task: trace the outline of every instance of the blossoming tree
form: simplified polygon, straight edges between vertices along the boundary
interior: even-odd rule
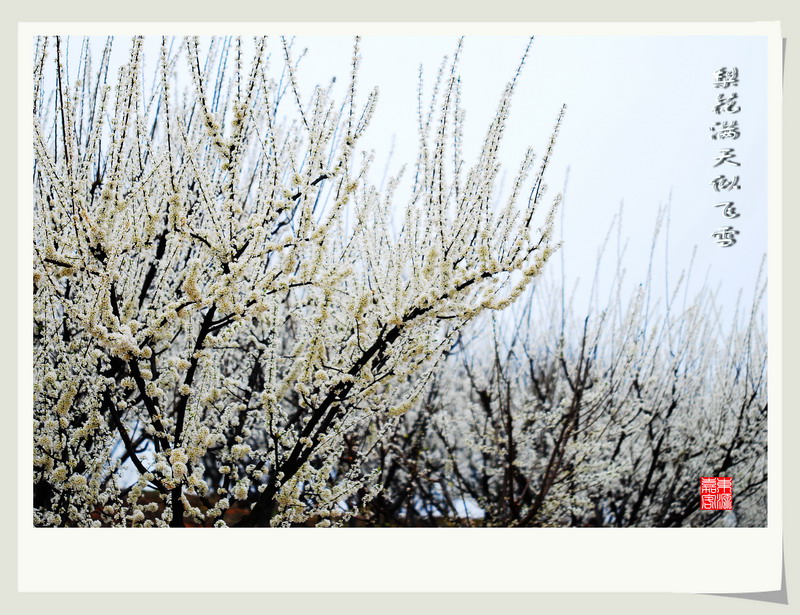
[[[114,75],[114,46],[109,38],[98,59],[88,38],[77,55],[68,53],[69,39],[45,36],[36,41],[33,82],[34,184],[34,523],[46,526],[133,526],[342,524],[373,500],[381,485],[371,456],[403,414],[415,404],[461,328],[484,311],[505,308],[521,294],[552,254],[553,199],[543,223],[535,217],[545,196],[544,176],[564,109],[540,163],[527,151],[504,202],[497,203],[498,148],[528,50],[502,94],[478,158],[468,167],[461,150],[463,121],[458,66],[461,44],[439,75],[429,106],[419,114],[419,151],[407,200],[399,207],[399,176],[380,191],[369,181],[370,155],[357,149],[377,103],[377,89],[357,105],[359,42],[355,42],[345,98],[335,99],[333,81],[304,96],[294,47],[286,39],[161,39],[160,46],[135,36],[127,60]],[[145,52],[156,48],[155,71],[145,71]]]
[[[397,433],[414,435],[406,445],[402,435],[394,437],[379,464],[396,474],[373,505],[376,516],[415,516],[414,524],[439,525],[442,518],[454,525],[667,527],[728,525],[765,527],[767,520],[767,429],[766,344],[760,285],[751,309],[742,313],[723,330],[711,315],[721,312],[712,293],[704,291],[683,309],[648,310],[644,289],[633,294],[627,304],[615,301],[606,310],[579,318],[567,311],[564,329],[559,309],[530,328],[526,324],[533,302],[518,311],[516,322],[508,313],[482,336],[460,344],[436,378],[420,406],[406,416]],[[733,476],[735,488],[734,511],[701,511],[698,486],[701,476]]]

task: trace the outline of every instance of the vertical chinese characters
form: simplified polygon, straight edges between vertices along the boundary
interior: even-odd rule
[[[714,87],[726,91],[719,94],[713,110],[716,115],[733,114],[739,113],[741,109],[738,100],[738,92],[729,89],[739,86],[739,72],[737,67],[722,67],[714,73]],[[712,140],[717,141],[737,140],[741,134],[738,120],[720,120],[713,124],[710,128]],[[729,177],[721,173],[711,180],[710,184],[715,192],[728,192],[741,189],[740,176],[736,175]],[[736,159],[735,147],[721,147],[714,157],[713,168],[726,167],[741,167],[741,162]],[[712,235],[719,247],[732,247],[736,242],[736,236],[740,232],[729,225],[720,227]],[[734,219],[740,216],[736,209],[735,202],[731,200],[717,202],[714,206],[720,208],[724,219]]]

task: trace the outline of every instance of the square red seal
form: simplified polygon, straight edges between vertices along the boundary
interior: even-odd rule
[[[700,506],[701,510],[732,510],[732,477],[700,477]]]

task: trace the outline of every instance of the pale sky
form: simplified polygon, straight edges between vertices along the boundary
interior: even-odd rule
[[[629,282],[638,284],[645,276],[658,208],[671,200],[668,243],[670,284],[689,263],[694,247],[698,248],[692,272],[692,289],[701,287],[705,277],[726,304],[732,305],[740,288],[750,293],[767,247],[767,37],[697,36],[536,36],[515,95],[503,150],[509,175],[513,174],[526,146],[531,145],[538,156],[544,153],[562,102],[568,106],[548,175],[550,197],[563,190],[569,168],[561,229],[567,287],[579,276],[587,292],[594,272],[597,252],[618,209],[624,203],[622,238],[628,243],[624,264]],[[392,169],[415,157],[418,65],[423,63],[426,86],[430,86],[443,54],[453,55],[457,40],[453,37],[367,37],[362,38],[361,94],[374,84],[380,86],[378,108],[362,145],[384,153],[395,138]],[[512,77],[528,40],[522,36],[466,37],[460,64],[466,120],[466,162],[474,159],[505,83]],[[315,76],[335,74],[346,84],[352,43],[349,37],[303,37],[296,40],[296,49],[309,48],[298,73],[316,84]],[[709,127],[721,120],[737,120],[742,134],[737,140],[713,141]],[[714,72],[723,66],[739,68],[740,85],[724,90],[713,87]],[[713,109],[720,93],[737,92],[740,113],[716,115]],[[726,224],[740,231],[735,246],[721,249],[710,235]],[[740,176],[741,190],[715,192],[710,182],[719,175]],[[732,147],[741,166],[713,166],[720,149]],[[740,216],[730,222],[714,204],[733,200]],[[608,277],[614,271],[616,244],[607,261]],[[657,266],[665,260],[662,246],[657,252]],[[654,280],[663,289],[662,274]],[[374,167],[384,169],[379,156]]]

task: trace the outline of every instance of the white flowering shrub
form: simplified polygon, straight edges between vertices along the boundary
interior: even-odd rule
[[[66,50],[75,40],[47,36],[36,41],[33,82],[34,184],[34,524],[44,526],[339,525],[366,511],[386,481],[375,457],[402,423],[398,418],[418,403],[438,363],[464,325],[485,311],[509,306],[537,276],[555,247],[551,241],[555,199],[540,230],[534,216],[544,197],[544,175],[559,125],[539,165],[528,151],[503,203],[496,203],[499,147],[520,69],[511,71],[477,161],[463,161],[457,49],[419,122],[419,148],[411,191],[402,207],[396,177],[381,191],[370,182],[371,155],[357,149],[377,102],[377,90],[357,105],[359,49],[356,41],[345,98],[335,99],[333,83],[316,87],[310,97],[303,96],[295,50],[285,39],[162,39],[159,51],[145,59],[148,42],[138,36],[128,43],[107,42],[98,58],[87,39],[77,55]],[[112,57],[121,44],[130,52],[116,73]]]
[[[516,313],[493,317],[483,336],[465,334],[416,411],[408,414],[379,461],[386,470],[386,487],[373,504],[375,517],[388,524],[393,516],[410,525],[451,525],[669,527],[722,525],[767,526],[767,352],[763,280],[756,284],[751,305],[732,306],[733,321],[720,320],[721,306],[706,288],[691,301],[684,301],[687,279],[683,275],[664,303],[654,300],[652,279],[628,294],[622,282],[620,263],[607,307],[579,317],[564,302],[560,288],[539,282]],[[699,478],[705,476],[732,476],[734,483],[734,512],[700,511]]]

